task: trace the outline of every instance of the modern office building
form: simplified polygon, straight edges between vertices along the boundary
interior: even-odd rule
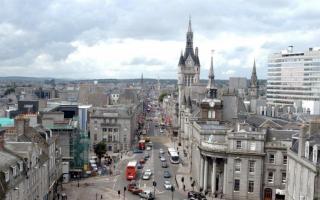
[[[268,61],[267,99],[270,106],[293,106],[296,111],[306,112],[310,112],[310,114],[320,114],[320,50],[311,48],[307,51],[303,52],[293,52],[292,46],[289,50],[285,50],[279,53],[275,53],[269,56]]]

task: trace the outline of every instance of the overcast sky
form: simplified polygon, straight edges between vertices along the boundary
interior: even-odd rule
[[[268,54],[280,51],[290,45],[294,45],[294,49],[301,51],[313,46],[319,46],[320,38],[320,0],[258,0],[252,1],[246,0],[136,0],[7,0],[0,0],[0,62],[1,76],[22,76],[68,78],[139,78],[142,72],[147,78],[177,78],[177,66],[180,53],[185,47],[185,37],[189,15],[191,15],[194,34],[194,46],[198,46],[201,65],[201,78],[206,79],[208,72],[210,60],[210,50],[215,48],[214,63],[216,79],[227,79],[231,76],[243,76],[250,77],[253,61],[256,57],[258,78],[266,78],[267,60]]]

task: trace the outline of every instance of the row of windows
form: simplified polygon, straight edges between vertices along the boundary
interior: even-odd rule
[[[120,130],[117,128],[102,128],[102,131],[105,132],[117,132]]]
[[[9,182],[10,178],[10,171],[12,175],[15,178],[18,174],[17,170],[17,166],[12,166],[9,168],[11,169],[4,172],[5,176],[5,181],[8,182]],[[22,172],[23,170],[23,162],[21,161],[19,161],[18,164],[19,171]]]
[[[248,183],[248,192],[250,193],[254,192],[254,182],[253,180],[249,180]],[[240,191],[240,179],[234,179],[234,191]],[[269,183],[273,183],[274,181],[274,172],[270,171],[269,173],[268,171],[268,181]],[[284,171],[282,174],[281,180],[282,184],[285,184],[286,182],[286,174]]]
[[[249,171],[250,173],[254,173],[255,171],[255,161],[253,160],[249,160],[248,165]],[[240,173],[241,171],[241,159],[236,159],[235,162],[235,172],[236,172]]]
[[[256,143],[252,141],[253,142],[249,142],[249,150],[251,151],[255,151],[256,149]],[[243,149],[242,143],[243,142],[239,140],[237,141],[236,142],[236,149],[239,150]]]

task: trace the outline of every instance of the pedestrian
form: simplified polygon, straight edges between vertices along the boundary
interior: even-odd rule
[[[185,192],[185,184],[183,184],[183,189]]]
[[[103,195],[101,193],[101,199],[103,199]]]

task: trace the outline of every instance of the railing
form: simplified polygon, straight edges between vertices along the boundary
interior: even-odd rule
[[[213,142],[201,141],[200,143],[200,147],[211,150],[224,151],[228,150],[227,149],[227,145],[222,143]]]

